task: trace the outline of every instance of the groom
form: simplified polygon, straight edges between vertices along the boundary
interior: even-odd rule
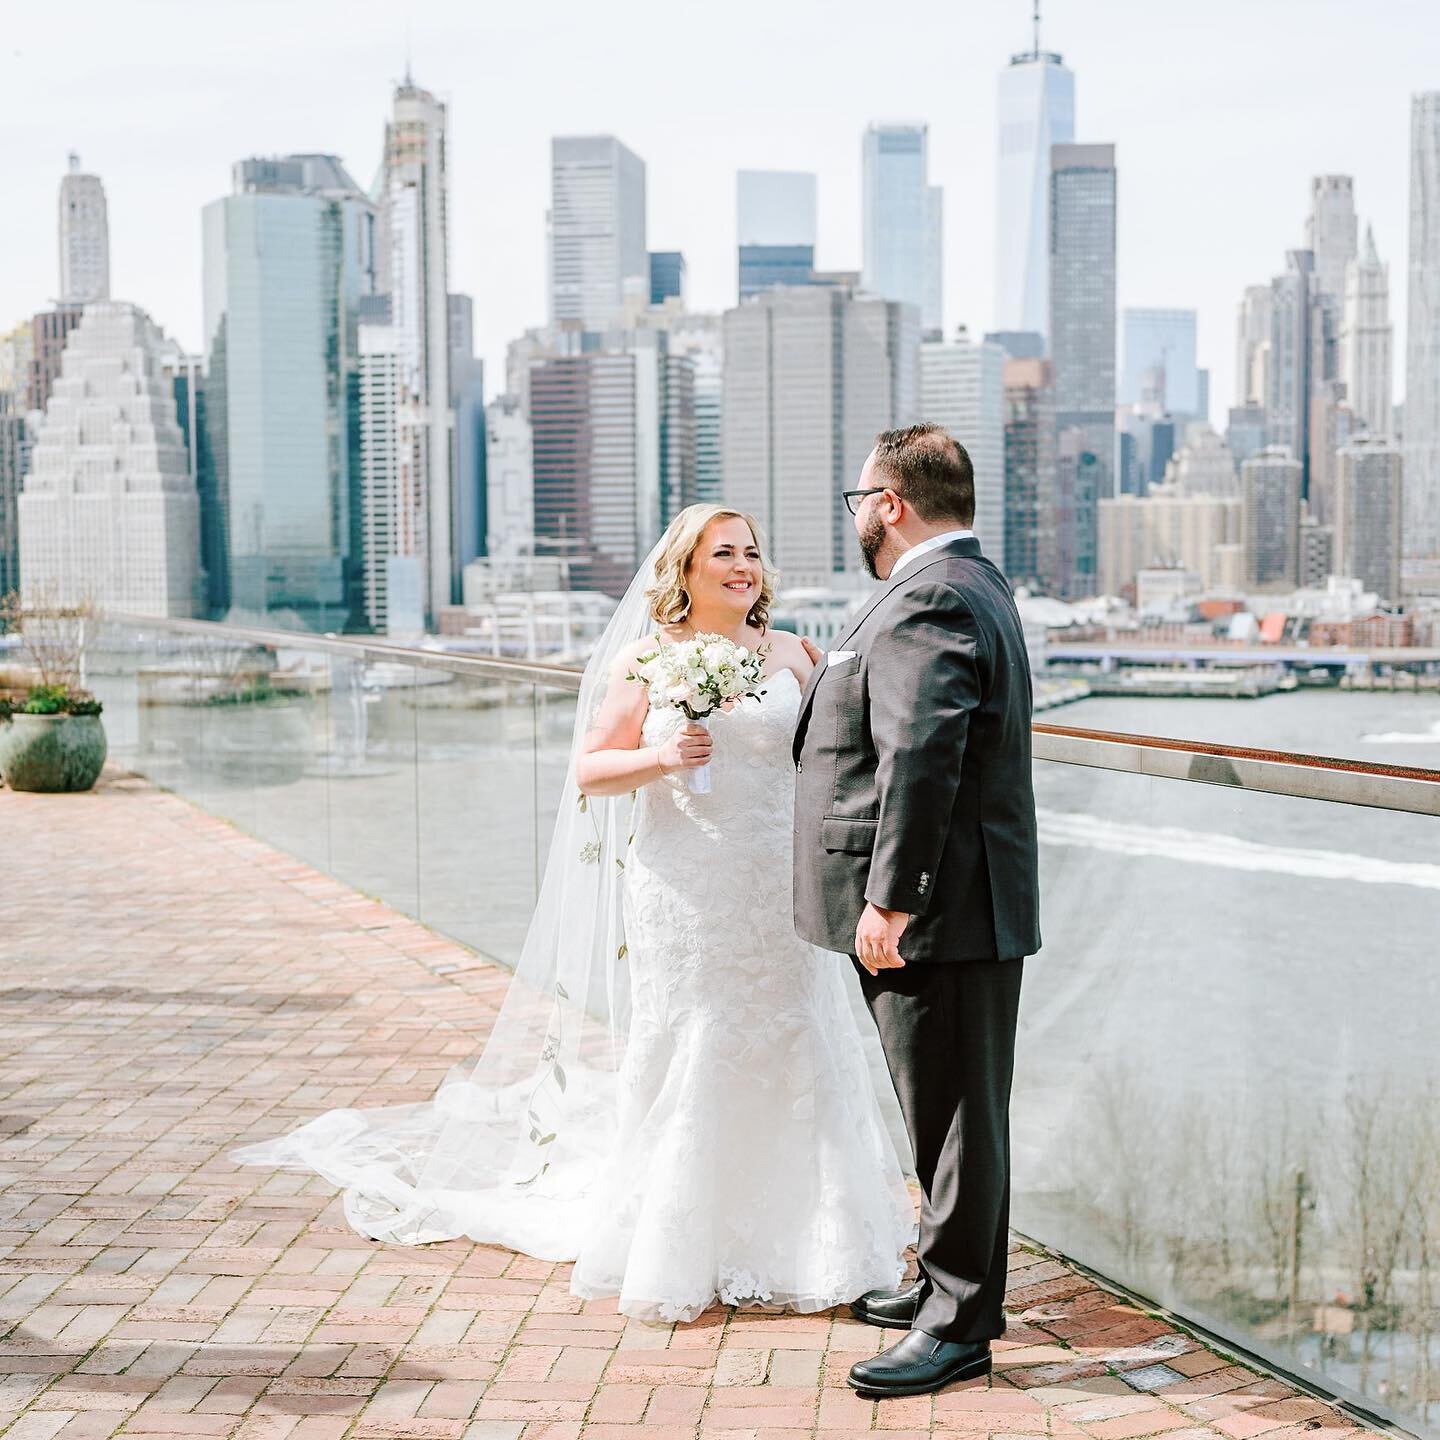
[[[867,570],[885,583],[817,667],[802,702],[794,746],[796,768],[794,913],[798,933],[816,945],[855,957],[911,1139],[922,1194],[918,1282],[899,1291],[871,1291],[852,1305],[858,1319],[909,1332],[894,1346],[852,1367],[849,1383],[868,1396],[921,1394],[990,1371],[990,1340],[1003,1334],[1010,1184],[1008,1110],[1023,958],[1039,949],[1036,827],[1031,772],[1031,682],[1022,626],[1007,582],[974,537],[974,475],[966,449],[936,424],[882,433],[864,465],[857,490],[846,492]]]

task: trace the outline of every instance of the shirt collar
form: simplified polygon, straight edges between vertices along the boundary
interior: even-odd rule
[[[935,535],[909,549],[895,562],[889,578],[893,580],[899,573],[928,553],[959,539],[966,538],[973,538],[975,533],[972,528],[959,528]]]

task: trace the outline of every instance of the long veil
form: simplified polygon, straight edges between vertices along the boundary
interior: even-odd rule
[[[378,1239],[413,1244],[465,1235],[550,1260],[575,1259],[591,1182],[616,1133],[616,1075],[623,1059],[631,1006],[622,907],[623,866],[634,800],[582,798],[573,781],[579,747],[602,701],[617,656],[654,629],[645,592],[653,583],[659,545],[645,558],[584,670],[569,756],[567,778],[535,911],[502,1008],[478,1058],[455,1066],[433,1099],[419,1104],[329,1111],[289,1135],[233,1151],[238,1163],[313,1170],[343,1189],[346,1215],[354,1229]]]

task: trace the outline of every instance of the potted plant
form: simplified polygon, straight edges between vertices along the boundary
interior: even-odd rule
[[[21,635],[21,651],[35,678],[21,701],[7,700],[0,711],[0,776],[12,789],[36,792],[73,792],[89,790],[95,783],[106,759],[107,743],[101,719],[102,704],[79,684],[86,621],[94,614],[90,606],[23,605],[12,595],[0,607],[0,620]]]
[[[92,789],[101,771],[107,754],[107,742],[101,719],[102,704],[90,694],[77,688],[38,685],[31,687],[24,705],[12,711],[8,722],[0,730],[0,775],[13,790],[36,792],[77,792]]]

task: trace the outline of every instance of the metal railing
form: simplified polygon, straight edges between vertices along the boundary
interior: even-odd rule
[[[1440,816],[1440,770],[1381,764],[1164,737],[1099,731],[1037,721],[1034,725],[1033,755],[1040,760],[1327,802]],[[109,617],[113,622],[134,627],[275,649],[296,649],[403,664],[465,677],[534,684],[565,692],[579,691],[581,671],[572,666],[424,649],[358,636],[321,635],[193,620],[157,620],[121,614]]]

